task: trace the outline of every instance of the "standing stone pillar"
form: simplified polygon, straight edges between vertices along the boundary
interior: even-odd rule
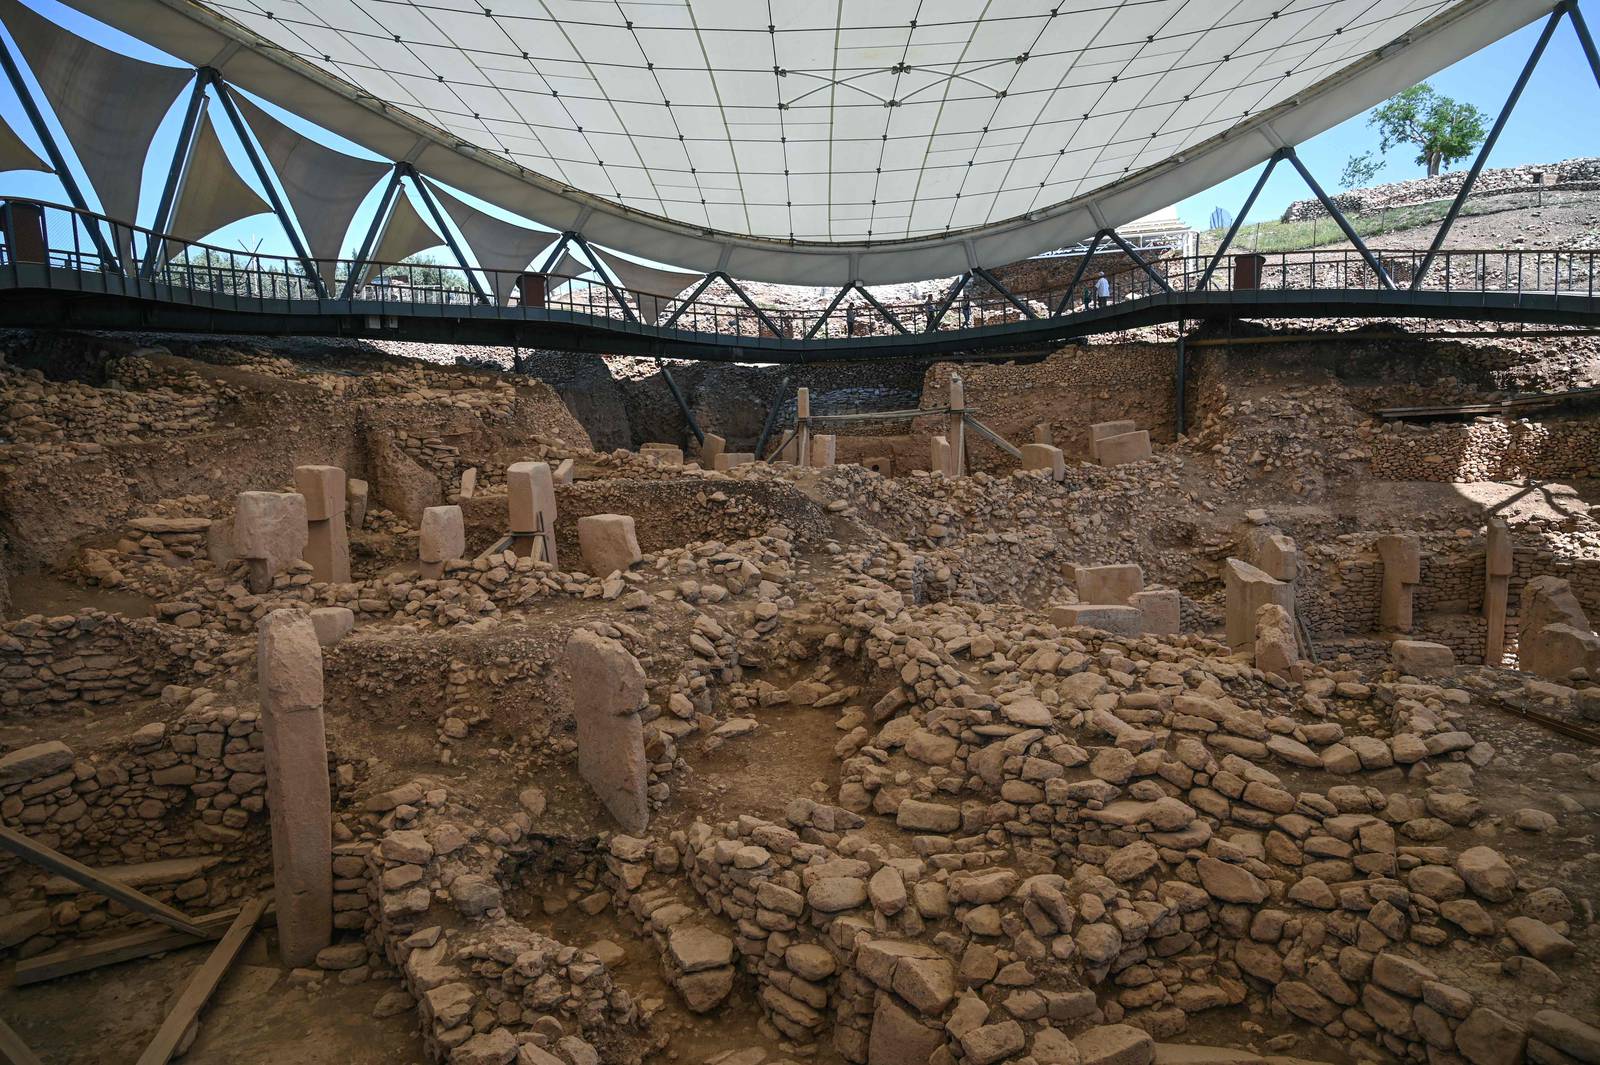
[[[835,465],[837,452],[837,434],[814,434],[811,439],[811,465],[821,468],[829,467]]]
[[[1502,519],[1490,519],[1487,525],[1486,550],[1486,577],[1483,613],[1487,623],[1484,664],[1496,667],[1501,665],[1504,658],[1509,582],[1514,562],[1512,545],[1507,524]]]
[[[573,633],[565,648],[563,666],[570,681],[576,725],[580,773],[625,832],[638,835],[648,827],[649,813],[647,798],[648,772],[639,711],[646,701],[645,674],[638,661],[618,641],[581,629]]]
[[[1027,470],[1042,469],[1050,471],[1052,480],[1063,481],[1065,476],[1065,458],[1060,449],[1045,443],[1031,443],[1022,445],[1020,449],[1022,456],[1022,469]]]
[[[349,529],[362,530],[368,508],[370,487],[368,481],[358,478],[350,478],[347,482],[347,489],[349,516]]]
[[[423,512],[419,538],[420,575],[425,579],[438,579],[442,577],[445,562],[465,555],[465,537],[463,513],[458,505],[427,507]]]
[[[305,500],[308,523],[308,535],[304,560],[311,564],[315,580],[331,582],[348,582],[350,578],[348,535],[346,527],[346,476],[344,470],[334,466],[308,465],[295,468],[296,487]]]
[[[311,965],[318,951],[330,944],[332,931],[331,804],[324,725],[322,660],[316,627],[308,614],[281,608],[264,616],[258,627],[258,680],[272,846],[279,949],[284,964],[295,967]]]
[[[1032,431],[1032,443],[1040,445],[1053,445],[1053,438],[1050,423],[1042,422],[1034,425]]]
[[[1256,635],[1256,624],[1262,606],[1272,604],[1282,607],[1292,620],[1294,606],[1291,586],[1277,580],[1258,568],[1238,559],[1230,558],[1225,561],[1223,571],[1226,593],[1225,624],[1227,642],[1234,651],[1253,649]]]
[[[796,403],[796,464],[803,467],[809,466],[811,458],[810,401],[808,388],[802,387],[797,390]]]
[[[1415,587],[1420,581],[1420,541],[1413,533],[1380,536],[1375,544],[1383,566],[1379,622],[1382,631],[1411,632],[1413,625],[1413,603]]]
[[[509,508],[509,530],[512,540],[512,550],[520,556],[546,561],[554,567],[557,563],[555,527],[557,517],[553,475],[548,463],[527,461],[511,464],[507,469]]]
[[[248,561],[248,583],[251,591],[259,594],[270,589],[274,575],[304,557],[308,538],[307,510],[305,497],[298,493],[247,491],[237,495],[234,522],[235,556]]]
[[[714,469],[717,456],[726,452],[726,439],[718,434],[706,432],[700,450],[700,462],[703,469]]]
[[[951,446],[947,438],[943,436],[935,436],[931,439],[930,450],[930,470],[948,477],[952,475]]]
[[[965,420],[966,408],[963,380],[959,374],[952,373],[949,385],[949,409],[945,438],[948,442],[950,451],[949,462],[949,476],[960,477],[964,475],[966,466],[965,441]]]

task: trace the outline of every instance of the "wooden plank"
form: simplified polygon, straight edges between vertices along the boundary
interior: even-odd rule
[[[96,941],[80,943],[17,961],[14,972],[14,984],[23,986],[116,963],[220,939],[239,912],[238,906],[195,918],[195,923],[207,933],[203,938],[164,927],[146,928]]]
[[[131,909],[142,913],[170,927],[202,939],[207,937],[205,931],[180,912],[132,888],[103,876],[95,870],[4,826],[0,826],[0,848],[51,872],[68,878]]]
[[[215,990],[250,937],[267,906],[267,896],[258,896],[246,902],[208,958],[193,975],[155,1036],[138,1060],[137,1065],[167,1065],[184,1035]]]
[[[10,1026],[0,1019],[0,1063],[7,1065],[42,1065],[40,1060]]]

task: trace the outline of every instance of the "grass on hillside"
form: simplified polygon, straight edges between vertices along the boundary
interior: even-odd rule
[[[1240,229],[1231,250],[1239,252],[1257,251],[1267,253],[1293,251],[1344,242],[1337,223],[1328,215],[1313,220],[1286,222],[1276,220],[1248,223]],[[1427,226],[1437,226],[1448,211],[1450,199],[1441,199],[1416,204],[1345,216],[1363,240],[1390,233]],[[1467,199],[1461,215],[1484,215],[1538,207],[1541,201],[1539,192],[1527,192]],[[1199,233],[1199,253],[1213,254],[1226,233],[1226,229],[1209,229]],[[1579,197],[1594,197],[1594,193],[1545,191],[1542,202],[1547,205],[1570,201]]]

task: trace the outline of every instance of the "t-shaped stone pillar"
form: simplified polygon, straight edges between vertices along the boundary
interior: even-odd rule
[[[963,378],[958,374],[952,373],[950,378],[947,423],[945,436],[950,450],[947,475],[957,477],[964,476],[966,465],[965,430],[966,406]]]
[[[1507,524],[1502,519],[1490,519],[1487,525],[1486,548],[1486,576],[1483,612],[1487,623],[1484,664],[1497,667],[1502,665],[1504,659],[1509,579],[1514,565],[1513,548]]]
[[[423,512],[419,538],[420,573],[424,579],[439,579],[443,574],[444,563],[449,560],[460,558],[465,554],[465,534],[463,513],[458,505],[427,507]]]
[[[535,558],[557,566],[557,554],[555,534],[556,506],[553,475],[548,463],[526,461],[511,464],[507,469],[510,532],[513,551],[520,556]]]
[[[290,564],[304,558],[308,537],[306,498],[298,493],[247,491],[237,495],[234,522],[234,555],[248,561],[248,584],[253,592],[260,593],[269,590],[274,575]]]
[[[348,582],[350,578],[349,550],[346,523],[346,476],[344,470],[334,466],[308,465],[295,468],[295,482],[300,494],[304,497],[308,522],[308,535],[304,559],[312,566],[315,580],[331,582]]]
[[[952,465],[952,450],[949,440],[944,436],[933,436],[930,443],[930,468],[933,472],[948,477],[954,476]]]
[[[795,461],[797,465],[805,467],[811,464],[811,450],[810,403],[809,388],[802,387],[797,390],[796,399],[796,424]]]
[[[1226,641],[1236,651],[1253,648],[1259,611],[1263,605],[1274,603],[1283,608],[1292,621],[1294,605],[1291,586],[1275,579],[1256,567],[1238,559],[1230,558],[1224,562],[1223,573],[1226,592]]]
[[[579,629],[569,638],[562,663],[570,681],[577,732],[579,772],[626,833],[637,834],[646,830],[650,818],[646,792],[648,780],[640,709],[646,699],[645,674],[638,661],[618,641]]]
[[[1383,565],[1379,625],[1385,631],[1410,632],[1413,625],[1413,602],[1415,587],[1420,582],[1420,542],[1415,534],[1393,534],[1379,537],[1375,545]]]
[[[812,466],[823,468],[832,466],[836,463],[837,434],[814,434],[811,439],[811,450],[810,457]]]
[[[267,794],[270,817],[279,949],[284,964],[295,967],[310,965],[319,951],[330,943],[332,931],[331,803],[323,713],[322,657],[316,628],[309,615],[286,608],[267,613],[258,626],[258,681]]]

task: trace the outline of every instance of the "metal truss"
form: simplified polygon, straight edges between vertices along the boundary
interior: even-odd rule
[[[858,292],[880,317],[900,334],[908,335],[912,332],[858,280],[852,280],[840,289],[833,297],[825,309],[805,334],[805,339],[812,339],[821,330],[837,308],[851,292]]]
[[[480,303],[487,305],[492,301],[480,282],[477,273],[469,263],[433,195],[412,164],[408,162],[397,162],[395,166],[395,175],[410,178],[412,186],[418,193],[427,208],[437,228],[455,257]]]
[[[361,276],[365,271],[391,210],[394,199],[401,189],[401,171],[397,165],[392,169],[376,210],[353,263],[347,274],[345,284],[340,294],[341,299],[348,300],[353,298],[361,283]]]
[[[971,271],[973,275],[991,286],[1028,319],[1036,319],[1038,316],[1031,306],[1021,300],[1014,294],[988,269],[980,266],[974,266]]]
[[[213,72],[208,69],[196,70],[196,75],[155,216],[150,227],[155,233],[165,233],[169,228],[176,200],[192,153],[195,130],[207,99],[206,92]],[[138,274],[146,279],[153,277],[162,242],[150,238]]]

